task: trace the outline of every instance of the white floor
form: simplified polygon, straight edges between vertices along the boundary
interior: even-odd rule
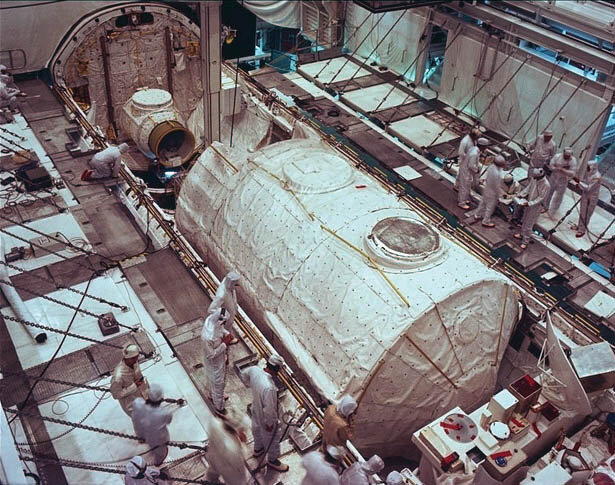
[[[47,330],[47,341],[42,344],[35,343],[22,325],[11,321],[7,321],[7,326],[23,369],[27,369],[49,360],[57,348],[63,336]],[[31,313],[35,322],[62,330],[67,329],[75,310],[51,301],[38,297],[27,301],[25,305]],[[99,296],[118,304],[130,307],[131,303],[127,300],[111,278],[102,276],[92,280],[88,292],[91,296]],[[139,326],[139,315],[132,309],[126,312],[89,298],[85,298],[81,308],[97,315],[112,312],[121,324],[133,326]],[[118,333],[105,337],[101,333],[97,323],[97,319],[88,315],[78,313],[71,327],[71,332],[100,340],[106,340],[116,337]],[[62,356],[90,346],[92,342],[72,337],[67,337],[58,355]],[[68,290],[58,290],[46,295],[77,307],[82,296]],[[2,314],[15,315],[9,306],[0,310]],[[77,290],[85,291],[87,282],[72,287]],[[129,331],[120,327],[120,334]]]
[[[358,109],[364,112],[372,112],[377,108],[379,111],[398,106],[415,100],[403,91],[395,87],[391,92],[392,84],[385,83],[376,85],[347,92],[342,96],[344,100],[350,103]],[[381,104],[382,100],[386,97],[386,100]]]
[[[49,157],[24,118],[21,114],[14,114],[15,122],[4,124],[3,128],[10,131],[11,133],[3,131],[0,134],[6,139],[0,139],[1,144],[18,151],[22,148],[34,151],[39,158],[41,166],[45,167],[53,180],[61,177],[56,169],[50,157]],[[60,195],[68,207],[78,204],[69,188],[60,189],[53,188],[49,189],[54,193]],[[19,202],[49,196],[48,194],[42,193],[37,193],[36,196],[25,193],[20,195],[15,199],[11,199],[12,202]],[[6,200],[0,198],[0,208],[6,204]],[[6,178],[11,174],[7,174],[1,178]],[[22,136],[26,140],[21,140]],[[9,155],[12,153],[6,153],[5,155]]]
[[[446,142],[459,137],[456,133],[444,128],[445,127],[422,115],[419,115],[414,117],[408,118],[391,123],[390,128],[393,133],[408,144],[420,147],[427,147],[433,144],[438,144]]]
[[[82,243],[88,242],[86,236],[72,214],[67,212],[27,222],[27,227],[16,225],[3,228],[0,235],[4,241],[5,249],[7,253],[14,247],[29,245],[18,237],[29,241],[41,237],[38,233],[27,228],[29,227],[45,234],[51,234],[57,239],[63,240],[67,239],[79,248]],[[65,259],[60,256],[48,252],[35,246],[34,250],[40,252],[41,256],[18,260],[12,264],[20,268],[24,271],[30,271]],[[61,249],[49,248],[67,258],[72,258],[80,251],[62,245]],[[9,267],[9,275],[12,276],[20,272]],[[8,214],[6,217],[13,218]],[[11,235],[19,236],[13,238]],[[50,243],[55,244],[51,239]]]
[[[301,65],[298,70],[310,78],[314,78],[321,83],[325,84],[333,82],[347,81],[352,78],[356,78],[366,76],[372,73],[366,69],[360,67],[355,62],[351,61],[344,57],[331,58],[332,59],[305,64]]]
[[[575,235],[580,212],[580,204],[577,205],[566,218],[558,227],[552,237],[559,239],[568,245],[580,250],[587,250],[597,241],[599,236],[613,219],[613,215],[597,206],[592,217],[585,236],[578,238]],[[568,189],[564,196],[561,206],[555,214],[551,215],[547,212],[542,214],[538,220],[538,224],[547,229],[553,228],[574,204],[580,196]],[[601,242],[615,235],[615,224],[612,224],[610,228],[604,235],[600,241]]]

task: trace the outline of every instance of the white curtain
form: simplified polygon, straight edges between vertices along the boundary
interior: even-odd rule
[[[301,28],[301,2],[289,0],[274,1],[264,0],[240,0],[239,3],[263,20],[276,26],[291,28]]]
[[[45,67],[64,36],[80,18],[95,10],[123,2],[111,1],[96,1],[80,2],[23,1],[19,2],[1,2],[0,9],[0,50],[6,52],[10,50],[24,50],[26,61],[25,66],[21,65],[21,55],[14,55],[20,60],[15,65],[14,73],[35,71]],[[4,54],[0,62],[9,65],[8,54]]]

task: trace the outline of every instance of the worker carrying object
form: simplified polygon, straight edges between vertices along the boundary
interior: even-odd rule
[[[232,334],[232,326],[237,312],[238,306],[236,293],[236,289],[239,285],[240,276],[238,272],[234,271],[230,271],[223,279],[220,284],[209,307],[208,312],[211,313],[220,308],[224,308],[228,314],[228,318],[225,326],[228,332]],[[230,342],[231,345],[238,342],[237,338],[233,336]]]
[[[143,376],[138,362],[139,350],[135,344],[128,344],[123,349],[123,358],[115,368],[111,376],[110,391],[113,398],[118,400],[125,413],[131,416],[133,401],[138,397],[147,397],[148,393],[148,382]]]
[[[163,392],[161,387],[156,384],[152,384],[149,389],[147,401],[140,397],[136,399],[133,404],[132,418],[135,434],[139,437],[144,439],[152,449],[154,465],[158,466],[163,463],[168,453],[168,447],[167,443],[170,439],[169,435],[168,426],[172,420],[172,411],[166,406],[161,406],[163,399]]]
[[[576,173],[577,161],[573,154],[572,148],[568,147],[561,153],[555,155],[550,162],[549,167],[552,173],[549,178],[550,189],[545,198],[543,204],[546,211],[547,209],[552,217],[558,210],[561,204],[568,182]]]
[[[86,169],[81,176],[81,180],[84,181],[108,178],[117,178],[121,167],[122,159],[121,161],[122,154],[128,151],[129,147],[127,143],[123,143],[118,146],[111,146],[95,154],[89,163],[90,169]]]
[[[555,154],[556,147],[553,141],[553,135],[552,130],[546,129],[528,147],[527,151],[531,153],[528,171],[528,176],[532,168],[543,168],[548,164]]]
[[[386,485],[405,485],[405,481],[402,475],[397,471],[391,471],[387,476],[386,481]]]
[[[278,354],[272,354],[268,360],[265,370],[257,366],[248,367],[242,374],[242,381],[251,388],[253,401],[251,407],[252,431],[254,442],[254,451],[253,455],[256,459],[265,453],[268,453],[268,467],[281,472],[286,472],[290,467],[280,461],[280,442],[282,431],[279,421],[278,400],[278,390],[273,379],[278,373],[284,362]]]
[[[470,148],[465,159],[465,163],[460,168],[457,176],[459,181],[458,206],[465,210],[470,210],[470,195],[474,180],[480,173],[480,153],[485,150],[489,143],[488,139],[482,137],[477,140],[477,145]]]
[[[337,405],[332,404],[328,406],[325,412],[323,424],[323,436],[321,449],[325,451],[328,446],[345,446],[347,440],[352,440],[353,436],[353,423],[354,415],[358,406],[356,401],[351,395],[344,395]]]
[[[578,223],[576,237],[582,237],[585,233],[598,201],[601,182],[601,175],[598,168],[598,160],[590,160],[587,165],[586,173],[579,185],[582,191],[580,205],[580,210]]]
[[[224,308],[219,308],[212,313],[206,318],[201,331],[201,338],[203,345],[205,369],[208,380],[208,387],[214,406],[216,412],[222,416],[226,415],[224,393],[228,360],[228,352],[227,345],[232,337],[229,332],[225,329],[224,325],[228,318],[228,314]]]
[[[374,483],[372,480],[372,475],[381,472],[384,468],[384,462],[378,455],[374,455],[366,462],[358,462],[354,463],[347,469],[344,472],[341,476],[340,483],[342,485],[368,485]]]
[[[343,450],[334,446],[328,446],[324,452],[317,450],[308,453],[303,457],[302,464],[306,471],[306,474],[300,485],[340,485],[339,468],[344,455]]]
[[[221,420],[212,416],[207,422],[206,428],[209,444],[207,453],[205,457],[208,464],[208,469],[204,480],[215,482],[219,481],[220,476],[224,479],[224,483],[238,485],[247,485],[250,480],[250,475],[246,466],[245,461],[244,444],[247,440],[245,433],[241,427],[233,424],[226,420]]]
[[[482,225],[485,227],[494,227],[495,225],[492,220],[493,213],[494,213],[500,198],[503,192],[503,180],[504,174],[503,170],[506,165],[506,161],[503,156],[497,155],[494,160],[494,163],[489,166],[486,173],[485,185],[480,203],[474,216],[476,221],[482,218]]]
[[[159,470],[155,467],[148,465],[141,456],[134,456],[126,466],[125,485],[166,485],[167,482],[160,477],[161,474]]]
[[[515,201],[516,202],[515,213],[518,215],[522,209],[524,210],[520,233],[514,234],[514,238],[522,240],[521,249],[525,249],[529,243],[534,224],[535,224],[540,214],[541,206],[545,196],[549,190],[549,183],[546,179],[544,169],[538,168],[531,171],[531,181],[519,194]]]
[[[460,143],[458,151],[458,162],[459,172],[461,169],[461,167],[465,165],[467,155],[471,147],[476,146],[478,138],[480,137],[480,130],[477,128],[473,128],[470,132],[463,137]],[[459,177],[457,177],[455,181],[454,186],[455,190],[459,190]]]

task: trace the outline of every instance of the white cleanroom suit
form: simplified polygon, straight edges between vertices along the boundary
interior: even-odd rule
[[[341,477],[340,484],[343,485],[368,485],[372,483],[371,476],[382,471],[384,467],[384,463],[378,455],[374,455],[366,462],[357,462],[352,464],[349,468],[345,470]]]
[[[552,159],[549,166],[552,172],[549,178],[550,189],[545,198],[543,204],[548,211],[552,215],[556,213],[560,206],[569,180],[575,176],[577,165],[577,160],[572,154],[572,150],[568,148],[562,153],[556,154]]]
[[[465,163],[468,152],[471,147],[475,146],[475,139],[473,138],[471,133],[467,133],[462,139],[459,146],[458,151],[458,167],[461,172],[461,168]],[[457,177],[455,181],[454,185],[457,189],[459,186],[459,177]]]
[[[220,308],[224,308],[228,315],[228,319],[225,326],[227,331],[231,332],[232,327],[238,308],[236,293],[235,289],[239,284],[240,275],[235,271],[231,271],[222,280],[209,307],[208,312],[211,313]]]
[[[217,411],[222,411],[225,409],[224,398],[228,354],[226,342],[224,341],[230,333],[223,327],[228,318],[228,314],[221,309],[217,309],[206,318],[201,333],[201,339],[203,344],[205,368],[208,381],[208,386],[212,400]]]
[[[533,169],[532,178],[529,184],[523,189],[519,193],[517,200],[522,201],[525,208],[522,221],[521,230],[519,234],[515,234],[515,237],[522,240],[522,244],[527,245],[529,243],[533,227],[539,217],[543,201],[545,196],[549,190],[549,183],[544,176],[544,169]],[[514,210],[519,210],[519,203]]]
[[[304,455],[302,462],[303,466],[307,472],[300,485],[340,485],[340,479],[337,471],[334,465],[328,462],[321,451],[313,451]]]
[[[206,428],[209,444],[207,454],[204,456],[208,464],[208,469],[204,480],[211,481],[218,481],[221,476],[226,484],[243,485],[248,485],[250,478],[249,472],[246,467],[243,446],[236,434],[230,429],[225,429],[225,424],[219,419],[212,416],[207,423]]]
[[[391,471],[387,476],[386,481],[386,485],[405,485],[406,482],[405,482],[403,477],[400,472],[395,471]]]
[[[118,400],[124,412],[130,416],[134,400],[138,397],[147,397],[148,393],[148,384],[147,379],[143,377],[138,362],[135,361],[139,354],[138,348],[135,344],[130,344],[125,347],[123,351],[123,359],[115,368],[111,376],[110,391],[113,398]],[[134,360],[133,365],[128,365],[126,361],[130,362]]]
[[[577,227],[577,237],[581,237],[585,232],[598,202],[601,182],[601,175],[598,169],[598,163],[595,159],[587,163],[587,172],[583,180],[580,184],[582,192],[580,204],[580,210],[579,219]]]
[[[119,171],[121,167],[121,160],[122,154],[128,151],[129,146],[125,143],[120,144],[122,145],[108,147],[94,155],[89,164],[93,171],[93,173],[88,177],[91,179],[97,179],[113,177],[118,177]]]
[[[534,142],[530,144],[529,149],[531,153],[529,168],[530,171],[533,168],[543,168],[548,164],[555,154],[556,148],[552,138],[552,132],[549,130],[545,130],[542,135],[539,135]],[[545,136],[550,139],[547,141],[545,140]]]
[[[476,219],[482,218],[482,225],[489,227],[493,226],[492,217],[503,191],[503,179],[504,175],[503,168],[506,164],[505,160],[502,156],[498,155],[495,159],[493,164],[487,169],[484,188],[481,200],[475,215]]]
[[[280,455],[280,440],[282,431],[278,418],[278,390],[270,373],[257,366],[253,366],[244,371],[242,379],[252,391],[252,401],[251,410],[252,430],[254,441],[254,454],[259,455],[268,449],[268,458],[270,462],[276,461]]]
[[[151,384],[147,402],[142,398],[138,398],[134,401],[132,415],[132,419],[135,433],[138,437],[143,438],[150,447],[154,448],[153,453],[154,465],[160,465],[164,460],[168,453],[168,447],[166,443],[170,440],[168,426],[172,420],[172,411],[167,407],[162,407],[161,404],[163,397],[162,389],[156,384]]]
[[[159,478],[161,472],[155,467],[149,466],[141,456],[134,456],[126,466],[125,485],[166,485],[167,482]]]

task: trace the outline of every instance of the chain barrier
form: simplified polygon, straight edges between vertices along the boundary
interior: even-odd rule
[[[71,309],[83,314],[99,319],[104,318],[104,314],[97,314],[70,304],[49,296],[18,285],[10,281],[0,279],[0,283],[5,284],[39,297],[57,304]],[[135,333],[139,328],[119,323],[116,319],[117,325],[130,330]]]
[[[52,280],[43,277],[33,272],[28,272],[17,266],[11,264],[4,261],[0,261],[0,264],[4,265],[23,274],[27,273],[29,277],[30,275],[40,280],[53,285],[59,289],[65,289],[82,296],[84,295],[84,292],[76,289],[59,284]],[[128,311],[128,307],[102,298],[87,294],[85,294],[86,297],[107,305],[120,309],[124,312]]]
[[[52,254],[83,268],[89,271],[91,271],[97,274],[101,274],[105,271],[102,269],[95,269],[90,262],[90,266],[86,266],[73,258],[68,257],[50,249],[46,248],[39,244],[33,242],[22,237],[5,230],[6,229],[0,229],[0,233],[1,232],[11,237],[19,240],[25,243],[39,248],[50,254]]]
[[[28,225],[12,219],[1,214],[0,213],[0,218],[10,223],[24,228],[35,233],[48,238],[54,241],[61,243],[77,252],[81,252],[89,256],[95,256],[100,257],[104,259],[110,259],[110,258],[89,250],[82,247],[77,246],[72,243],[66,238],[64,240],[38,230]]]
[[[145,440],[134,435],[112,430],[105,429],[87,425],[75,423],[62,419],[28,413],[24,411],[19,411],[7,408],[4,408],[6,412],[19,416],[24,416],[32,418],[73,427],[118,437],[141,442],[145,442]],[[182,442],[168,441],[166,445],[183,449],[187,448],[196,450],[207,451],[207,447],[193,445]]]
[[[123,346],[118,345],[108,342],[85,336],[71,332],[69,332],[52,327],[16,318],[0,312],[0,317],[6,320],[41,329],[75,338],[118,349],[123,349]],[[149,357],[154,353],[147,353],[140,351],[139,353],[144,356]]]
[[[19,447],[20,456],[21,460],[26,461],[39,462],[59,465],[71,468],[78,468],[88,470],[114,474],[125,475],[125,465],[119,465],[92,463],[84,462],[63,458],[56,459],[42,454],[32,452]],[[223,485],[222,483],[196,479],[191,479],[178,477],[174,477],[166,475],[159,478],[173,482],[190,483],[194,484],[211,485]],[[200,452],[195,452],[175,460],[163,463],[166,466],[179,462],[183,462],[200,455]]]

